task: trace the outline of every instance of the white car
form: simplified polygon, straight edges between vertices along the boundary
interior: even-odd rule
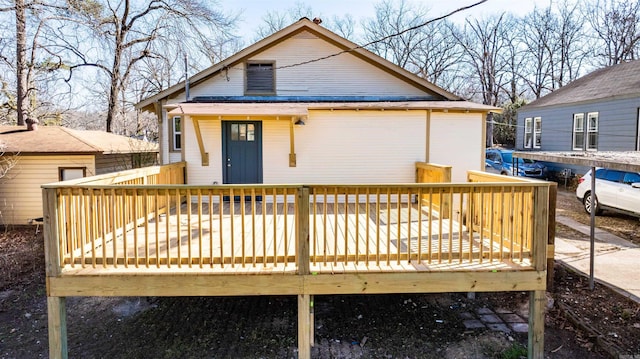
[[[579,180],[579,184],[576,190],[576,197],[582,202],[587,213],[591,213],[592,208],[595,208],[595,214],[598,215],[604,210],[610,210],[629,214],[640,217],[640,173],[598,168],[596,171],[595,201],[592,201],[591,188],[591,170]]]

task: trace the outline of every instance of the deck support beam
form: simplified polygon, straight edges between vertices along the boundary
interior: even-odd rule
[[[67,339],[66,312],[66,297],[47,297],[49,349],[49,357],[53,359],[64,359],[68,358]]]
[[[311,355],[311,295],[306,294],[298,295],[298,359],[310,359]]]

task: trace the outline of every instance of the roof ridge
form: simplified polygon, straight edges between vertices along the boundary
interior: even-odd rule
[[[60,129],[73,137],[83,143],[92,148],[98,152],[104,152],[104,149],[101,148],[97,146],[93,143],[87,141],[82,138],[78,133],[73,133],[75,132],[79,132],[79,130],[68,128],[61,126],[59,126]]]

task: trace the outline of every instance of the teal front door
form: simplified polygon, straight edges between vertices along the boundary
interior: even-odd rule
[[[225,184],[238,184],[263,183],[262,170],[262,134],[260,121],[222,121],[223,131],[222,135],[223,149],[223,175]]]

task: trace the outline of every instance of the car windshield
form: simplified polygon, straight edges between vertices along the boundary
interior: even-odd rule
[[[513,158],[512,157],[512,153],[510,152],[503,152],[502,155],[503,161],[508,163],[512,163]],[[536,161],[529,159],[518,158],[518,163],[521,164],[532,164]]]

